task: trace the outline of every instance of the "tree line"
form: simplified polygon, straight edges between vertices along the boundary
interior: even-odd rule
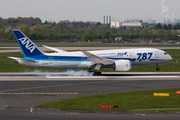
[[[27,35],[30,39],[35,40],[62,40],[66,41],[71,40],[85,41],[104,40],[110,40],[115,38],[116,37],[123,37],[123,40],[179,40],[178,35],[180,32],[180,23],[178,23],[174,25],[168,24],[170,25],[162,25],[159,23],[152,27],[137,28],[132,30],[124,29],[111,28],[110,26],[101,24],[100,22],[91,22],[73,21],[71,22],[67,20],[58,22],[59,23],[48,21],[42,22],[40,18],[34,18],[32,17],[26,18],[19,17],[17,18],[0,19],[0,40],[11,40],[15,39],[15,38],[12,32],[12,29],[19,29]]]

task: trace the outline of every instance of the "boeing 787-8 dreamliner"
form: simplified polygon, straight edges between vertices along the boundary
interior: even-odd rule
[[[19,30],[13,30],[13,32],[19,45],[24,56],[24,58],[10,57],[8,58],[15,59],[15,62],[21,64],[29,66],[45,68],[54,69],[60,69],[58,70],[65,69],[95,69],[94,74],[95,75],[99,75],[102,73],[97,71],[102,68],[103,69],[111,68],[115,70],[116,71],[129,71],[133,65],[148,65],[157,64],[157,66],[156,70],[159,71],[159,64],[165,63],[171,61],[172,57],[164,51],[162,50],[152,48],[148,48],[126,49],[119,49],[109,50],[87,51],[83,51],[69,52],[65,51],[52,47],[44,46],[57,52],[55,53],[46,53],[41,50],[24,34]]]

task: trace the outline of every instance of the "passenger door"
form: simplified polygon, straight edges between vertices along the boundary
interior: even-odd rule
[[[159,52],[157,51],[155,51],[155,58],[159,58]]]
[[[49,57],[49,64],[53,64],[54,62],[53,61],[53,57]]]

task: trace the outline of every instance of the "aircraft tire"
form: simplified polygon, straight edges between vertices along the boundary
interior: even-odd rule
[[[102,74],[101,72],[94,72],[93,76],[103,75]]]
[[[156,68],[156,71],[160,71],[160,68]]]
[[[101,72],[97,72],[97,75],[102,75],[102,73]]]

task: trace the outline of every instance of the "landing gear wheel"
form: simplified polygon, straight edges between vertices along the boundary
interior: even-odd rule
[[[160,68],[156,68],[156,71],[160,71]]]
[[[97,76],[97,72],[95,72],[94,71],[93,76]]]
[[[97,75],[101,75],[102,73],[101,72],[97,72]]]
[[[102,74],[101,72],[94,72],[93,76],[103,75]]]
[[[162,64],[157,64],[157,66],[156,71],[160,71],[160,70],[159,66]]]

